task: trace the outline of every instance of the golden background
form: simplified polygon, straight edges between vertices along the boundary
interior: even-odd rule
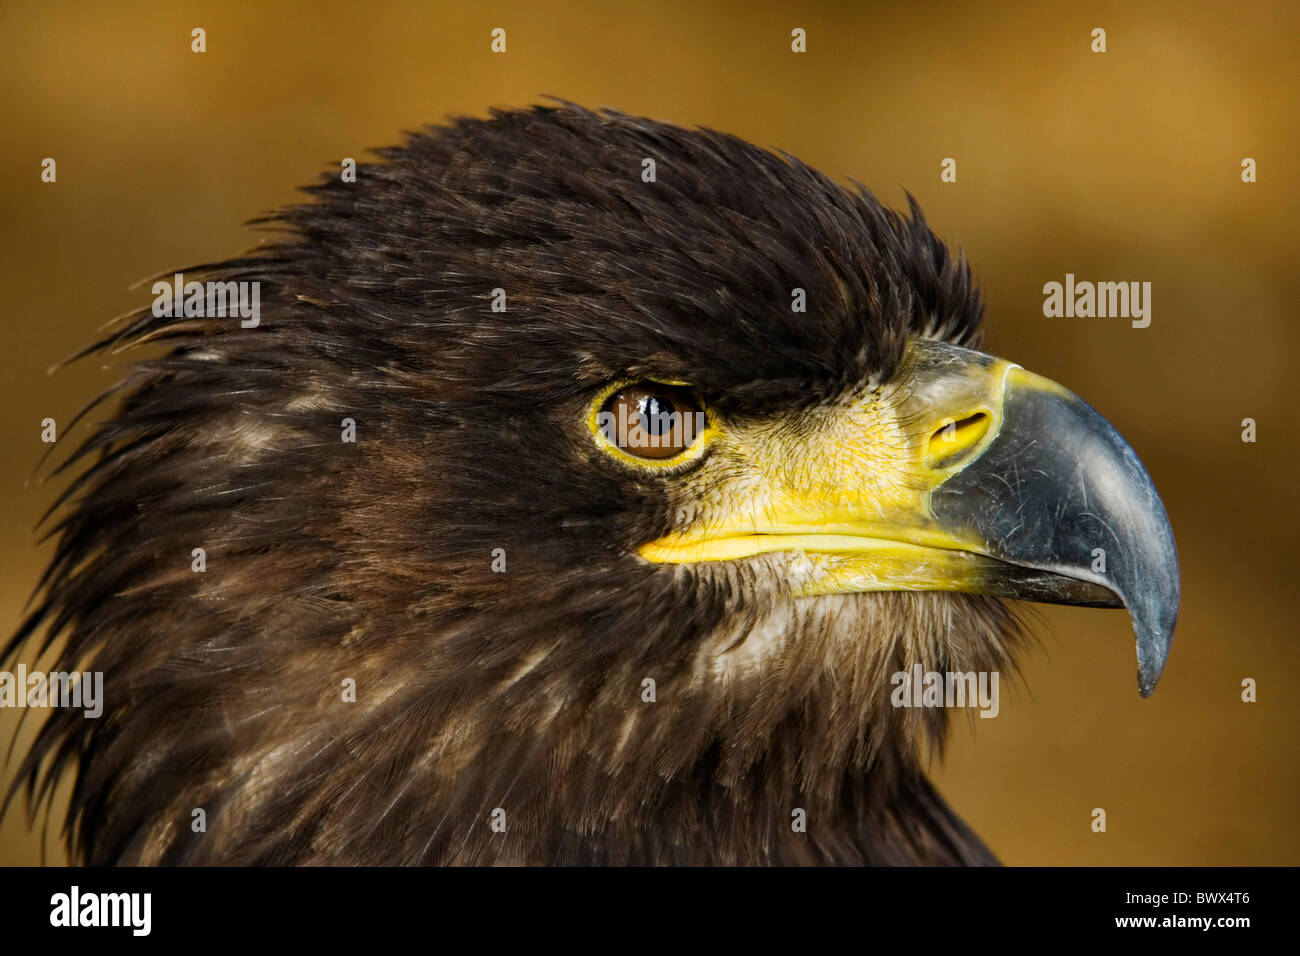
[[[735,4],[648,1],[618,4],[31,3],[0,8],[0,131],[3,416],[0,630],[12,628],[48,554],[31,530],[58,487],[33,480],[42,417],[64,423],[117,374],[97,359],[46,374],[112,317],[149,301],[137,279],[242,252],[260,238],[240,224],[258,212],[296,200],[295,187],[422,124],[555,96],[691,126],[712,126],[792,153],[835,177],[855,177],[895,207],[911,189],[937,232],[967,250],[988,299],[989,348],[1074,389],[1116,425],[1147,463],[1169,511],[1184,568],[1182,616],[1168,668],[1153,699],[1137,697],[1133,635],[1123,612],[1038,609],[1042,646],[1024,660],[1024,687],[1004,693],[998,719],[957,721],[936,781],[959,812],[1007,864],[1300,864],[1295,556],[1296,407],[1300,121],[1296,113],[1300,7],[1293,2],[1226,4]],[[1041,286],[1070,272],[1081,279],[1152,281],[1152,325],[1139,331],[1122,319],[1045,319]],[[40,834],[26,831],[22,803],[0,826],[0,864],[39,862]],[[940,183],[941,158],[957,158],[958,182]],[[0,744],[9,741],[19,712],[1,711]],[[791,28],[807,29],[808,53],[790,52]],[[508,53],[490,53],[489,32],[507,29]],[[1092,28],[1107,29],[1108,53],[1090,53]],[[1242,678],[1258,680],[1259,702],[1240,702]],[[41,159],[57,159],[57,184],[40,182]],[[1108,833],[1090,832],[1092,808],[1107,809]],[[1240,161],[1256,158],[1259,182],[1241,183]],[[190,52],[190,30],[207,29],[207,53]],[[1244,417],[1258,421],[1258,443],[1240,441]],[[52,832],[46,859],[64,859]]]

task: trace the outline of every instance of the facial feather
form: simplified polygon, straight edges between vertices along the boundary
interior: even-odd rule
[[[784,480],[829,482],[836,460],[808,447],[835,439],[835,409],[891,380],[910,336],[976,343],[981,306],[965,265],[931,234],[915,205],[905,218],[795,161],[726,136],[568,106],[502,113],[417,134],[346,184],[326,179],[270,222],[284,233],[251,256],[190,271],[193,275],[263,283],[260,327],[136,314],[96,349],[165,342],[168,355],[136,365],[119,406],[67,463],[85,469],[55,528],[59,545],[36,608],[8,648],[13,652],[42,630],[64,639],[63,661],[86,659],[105,673],[112,715],[98,724],[53,714],[19,773],[45,795],[63,772],[77,774],[71,812],[73,846],[89,863],[984,862],[988,854],[941,805],[920,774],[926,743],[942,740],[942,717],[888,706],[888,674],[903,669],[1008,669],[1018,631],[997,600],[956,594],[859,594],[796,599],[797,553],[687,568],[649,566],[635,547],[757,485],[737,472],[650,479],[603,460],[581,425],[592,392],[621,376],[690,382],[724,414],[786,447]],[[836,823],[801,841],[789,832],[791,806]],[[653,189],[634,175],[642,156],[656,157],[661,179]],[[511,825],[498,838],[484,823],[494,807],[507,807]],[[792,287],[819,304],[815,316],[790,313]],[[192,547],[208,553],[204,574],[185,571]],[[494,548],[509,556],[505,574],[488,570]],[[207,833],[191,832],[190,814],[205,807]],[[339,441],[342,419],[355,421],[357,443]],[[496,288],[507,290],[506,313],[488,306]],[[340,699],[342,681],[355,681],[356,701]]]

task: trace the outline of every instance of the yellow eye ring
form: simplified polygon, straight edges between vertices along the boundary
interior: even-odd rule
[[[595,395],[588,409],[587,425],[598,448],[625,465],[645,469],[673,469],[698,460],[707,450],[716,433],[713,416],[703,402],[689,393],[689,388],[684,383],[629,379],[622,379],[607,385]],[[658,426],[640,430],[634,420],[638,415],[643,422],[653,422]]]

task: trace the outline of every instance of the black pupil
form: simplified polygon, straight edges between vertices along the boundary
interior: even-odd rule
[[[671,430],[671,420],[669,416],[675,407],[670,401],[664,400],[656,396],[648,396],[641,401],[639,411],[641,417],[643,430],[652,435],[659,436]]]

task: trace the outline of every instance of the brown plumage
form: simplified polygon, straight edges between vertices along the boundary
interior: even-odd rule
[[[106,713],[98,721],[55,710],[18,771],[36,798],[65,773],[76,774],[67,830],[77,857],[96,864],[473,863],[994,863],[993,857],[939,799],[921,771],[927,749],[943,741],[945,712],[890,706],[890,674],[911,669],[1009,672],[1019,632],[999,597],[947,592],[850,593],[796,598],[788,583],[789,553],[686,565],[647,563],[636,548],[669,532],[708,498],[719,463],[648,473],[601,454],[583,424],[592,393],[619,379],[685,383],[732,421],[779,420],[798,435],[844,395],[892,381],[913,338],[977,346],[982,305],[965,266],[932,235],[915,206],[906,218],[796,162],[724,135],[565,106],[506,112],[417,134],[345,183],[329,178],[270,221],[282,236],[245,258],[186,271],[186,278],[260,281],[263,319],[251,330],[228,318],[158,318],[145,309],[95,348],[163,342],[166,355],[141,360],[113,398],[122,398],[63,467],[87,466],[59,505],[56,554],[11,652],[40,632],[66,639],[61,665],[104,671]],[[808,313],[791,313],[793,287],[806,289]],[[206,549],[207,571],[191,572],[191,550]],[[343,418],[356,421],[356,443],[340,441]],[[656,159],[657,181],[642,181],[642,158]],[[808,832],[791,830],[794,809],[807,811]],[[207,832],[192,831],[194,809],[205,809]],[[491,309],[499,287],[508,310]]]

